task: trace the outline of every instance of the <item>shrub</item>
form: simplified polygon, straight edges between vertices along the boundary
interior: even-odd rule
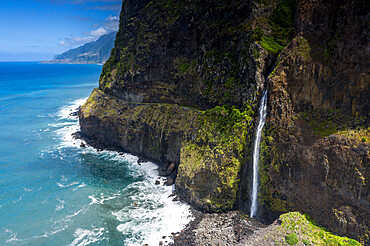
[[[360,245],[356,240],[350,239],[349,239],[346,245],[349,246],[359,246]]]
[[[295,245],[299,241],[296,234],[294,233],[292,233],[290,234],[285,237],[286,242],[290,245]]]

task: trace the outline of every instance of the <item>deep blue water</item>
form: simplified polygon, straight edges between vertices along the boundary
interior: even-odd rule
[[[114,152],[104,151],[98,153],[94,148],[80,148],[80,140],[73,139],[71,135],[79,129],[77,117],[71,115],[87,98],[93,88],[98,86],[98,81],[102,66],[96,65],[45,64],[35,63],[8,63],[0,62],[0,245],[142,245],[146,243],[156,246],[161,241],[165,244],[171,242],[170,233],[180,231],[191,218],[188,206],[171,200],[172,187],[154,184],[159,179],[155,164],[148,162],[138,166],[136,157],[128,154],[120,155]]]

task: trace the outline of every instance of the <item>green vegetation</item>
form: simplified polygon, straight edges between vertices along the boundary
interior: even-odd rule
[[[117,66],[117,72],[119,76],[122,76],[131,68],[128,62],[126,61],[121,61],[123,62],[119,62]]]
[[[260,159],[261,164],[259,170],[260,179],[260,183],[258,199],[258,203],[268,207],[273,211],[282,212],[287,212],[293,207],[285,200],[281,199],[281,195],[274,185],[271,184],[271,180],[273,175],[279,175],[281,162],[279,159],[280,157],[278,152],[276,149],[276,144],[274,144],[274,136],[276,136],[276,132],[274,132],[269,122],[266,122],[262,135]]]
[[[241,111],[235,106],[229,107],[231,106],[216,106],[215,108],[206,110],[204,113],[205,118],[203,124],[205,124],[209,121],[215,122],[215,129],[222,134],[227,133],[231,129],[240,127],[242,123],[249,122],[254,113],[253,112],[250,105],[247,105],[245,109]]]
[[[208,97],[209,101],[219,105],[236,104],[237,99],[232,97],[239,94],[241,86],[242,86],[240,72],[240,67],[241,65],[237,55],[232,52],[221,52],[216,49],[212,49],[205,52],[203,58],[203,64],[201,64],[201,72],[196,74],[199,80],[203,81],[204,87],[204,94]]]
[[[123,107],[118,101],[113,98],[109,102],[106,98],[102,97],[103,92],[96,88],[95,88],[88,99],[85,104],[81,106],[81,112],[83,113],[83,117],[86,118],[93,116],[97,117],[102,121],[104,122],[119,117],[118,111],[122,111],[122,107]],[[100,98],[104,98],[105,105],[104,109],[100,103],[103,100]]]
[[[239,181],[239,172],[242,166],[245,162],[245,150],[248,139],[247,134],[253,114],[250,104],[241,110],[235,107],[220,106],[204,111],[199,118],[199,129],[191,140],[183,142],[181,152],[181,160],[177,182],[188,189],[195,199],[200,199],[199,203],[204,205],[210,211],[219,212],[232,209],[236,200],[237,192]],[[194,180],[198,181],[194,185]]]
[[[366,142],[367,142],[370,137],[370,127],[368,126],[363,126],[363,127],[355,129],[346,129],[338,131],[334,134],[337,134],[341,136],[343,136],[350,139],[354,139],[360,142],[360,141],[365,143]]]
[[[307,122],[312,126],[314,133],[319,135],[323,137],[328,136],[334,134],[346,135],[346,132],[355,137],[361,140],[367,136],[368,131],[368,127],[365,126],[366,118],[365,116],[354,116],[344,111],[339,109],[331,110],[317,109],[312,110],[300,113],[298,117],[303,120]]]
[[[296,234],[294,233],[292,233],[290,234],[285,237],[286,242],[290,245],[295,245],[299,241]]]
[[[254,41],[260,41],[264,35],[264,32],[262,28],[260,27],[258,27],[254,29],[251,33],[251,40]]]
[[[301,55],[303,59],[307,61],[309,59],[311,50],[310,44],[309,44],[307,39],[301,37],[293,39],[297,42],[297,46],[294,49],[294,51]]]
[[[253,31],[251,35],[251,39],[256,41],[265,49],[270,52],[276,53],[280,53],[288,43],[292,40],[295,30],[294,26],[295,22],[296,0],[281,0],[276,6],[276,7],[270,16],[267,22],[269,27],[271,31],[271,34],[266,35],[262,28],[258,27]],[[260,1],[261,3],[268,4],[266,1]]]
[[[282,51],[285,46],[277,42],[276,41],[274,37],[262,37],[260,41],[258,42],[261,46],[267,50],[272,52],[274,53],[278,53]]]
[[[177,75],[183,75],[189,73],[191,73],[194,68],[195,68],[196,64],[196,60],[194,60],[190,62],[188,62],[188,59],[184,58],[176,58],[174,61],[174,66],[176,67],[177,71]]]
[[[305,245],[316,245],[339,246],[362,246],[357,241],[346,237],[341,237],[330,233],[327,229],[317,226],[307,215],[303,215],[298,212],[291,212],[279,216],[282,223],[267,234],[267,239],[271,239],[275,241],[276,245],[286,245],[285,242],[289,245],[293,245],[297,244],[301,242]]]
[[[302,241],[304,245],[310,245],[310,244],[309,240],[305,239],[302,240]]]

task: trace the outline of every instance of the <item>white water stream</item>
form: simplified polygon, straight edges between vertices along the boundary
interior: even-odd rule
[[[267,109],[267,91],[266,89],[263,93],[259,110],[259,120],[258,125],[256,129],[255,137],[253,146],[253,180],[252,189],[251,204],[250,217],[253,218],[256,214],[257,210],[257,206],[258,184],[259,182],[258,179],[259,162],[260,156],[260,145],[263,127],[264,127],[266,121]]]

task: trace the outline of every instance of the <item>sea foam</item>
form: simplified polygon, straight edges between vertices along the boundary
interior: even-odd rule
[[[69,147],[77,148],[82,155],[87,154],[92,154],[97,156],[106,160],[111,160],[120,163],[128,163],[129,175],[136,180],[117,193],[107,195],[102,193],[101,195],[92,194],[88,197],[91,199],[89,206],[102,206],[106,203],[116,199],[125,200],[127,204],[111,210],[111,214],[116,218],[119,223],[116,229],[124,235],[124,245],[140,245],[144,244],[157,245],[161,242],[166,245],[174,241],[172,235],[181,231],[193,219],[189,205],[173,200],[174,186],[164,186],[165,179],[159,176],[158,166],[151,162],[144,162],[138,165],[138,157],[127,153],[122,154],[114,151],[99,151],[89,146],[82,148],[80,146],[83,140],[73,138],[73,133],[79,131],[78,118],[70,114],[76,111],[86,100],[86,98],[77,100],[61,109],[57,116],[63,121],[53,126],[60,128],[56,131],[61,141],[58,149]],[[104,239],[105,228],[86,229],[80,228],[75,231],[74,235],[75,239],[70,245],[86,245],[98,242]],[[68,184],[59,183],[59,187],[68,187]],[[159,181],[160,185],[156,185],[156,181]]]
[[[83,246],[88,245],[104,240],[104,237],[102,236],[104,231],[104,228],[94,228],[91,230],[79,228],[74,233],[75,238],[73,242],[70,244],[68,245],[73,246]]]

